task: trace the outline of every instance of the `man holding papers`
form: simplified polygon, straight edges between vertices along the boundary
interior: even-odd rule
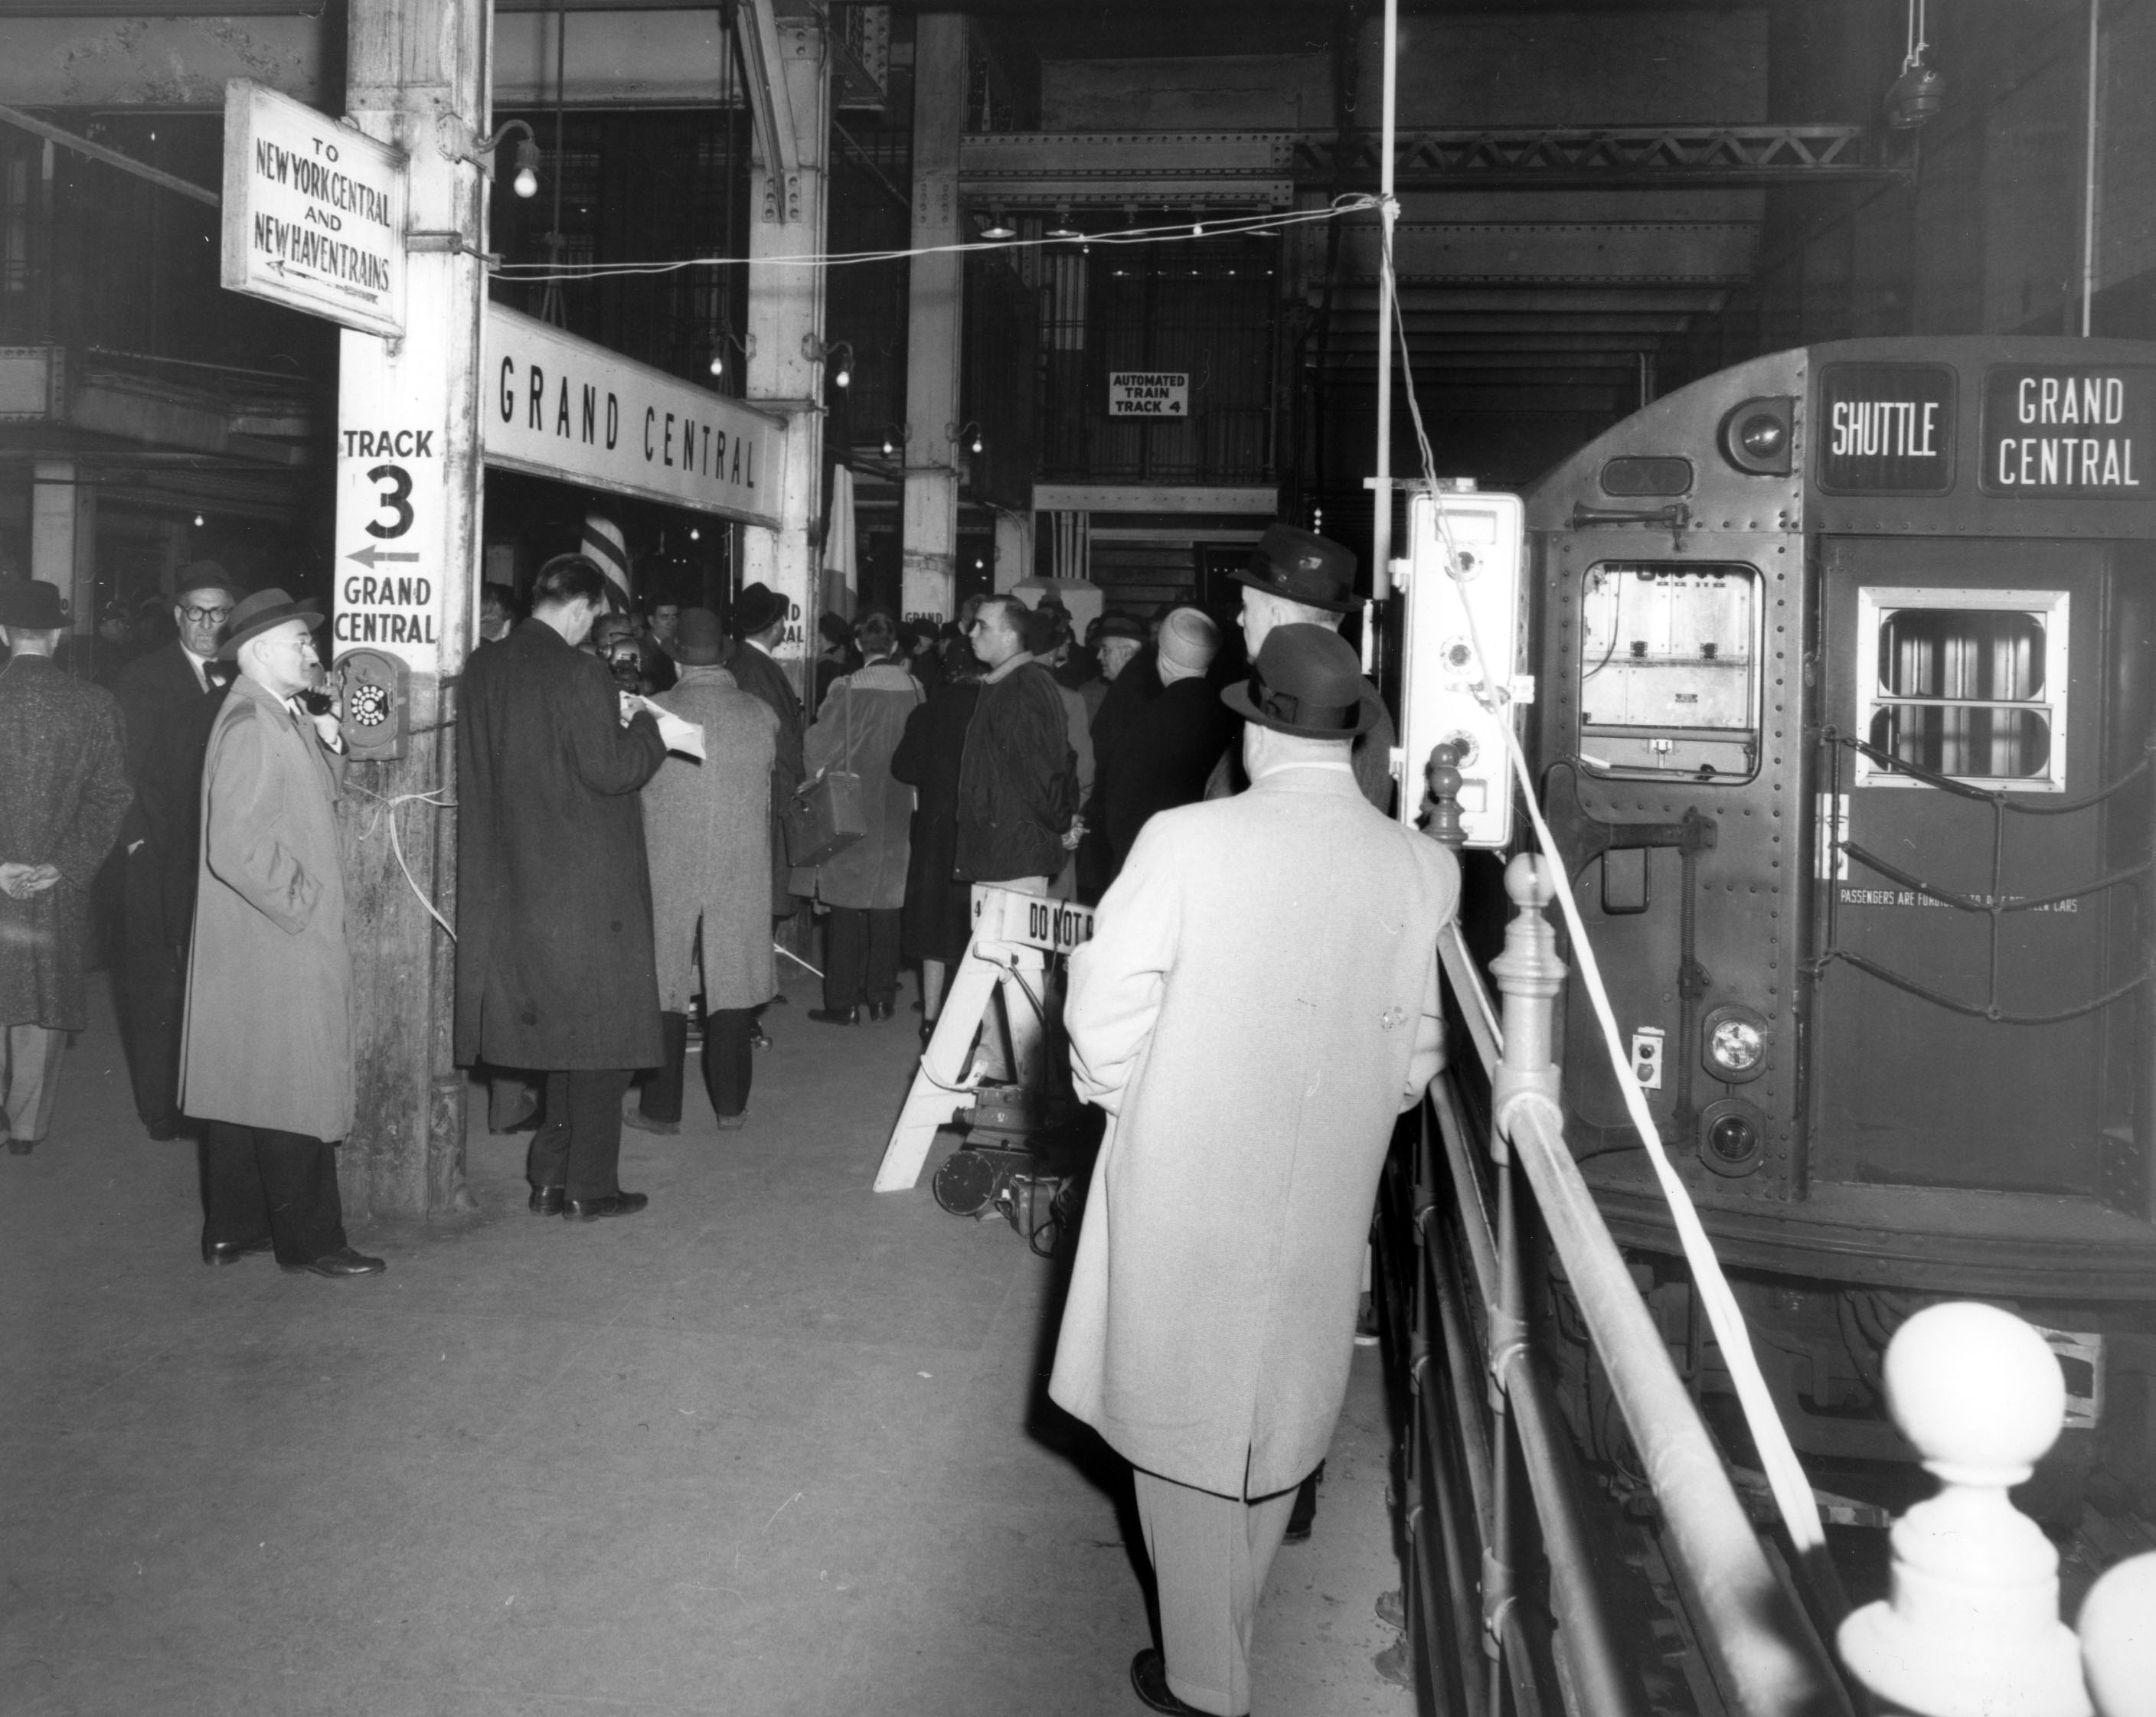
[[[668,749],[655,715],[641,703],[628,710],[604,665],[578,648],[606,607],[606,579],[592,561],[574,554],[549,561],[534,582],[531,621],[466,661],[459,710],[459,942],[455,1058],[544,1074],[546,1108],[528,1159],[531,1212],[585,1221],[643,1210],[645,1196],[621,1191],[618,1178],[622,1099],[635,1069],[663,1061],[651,895],[639,792],[657,771]]]

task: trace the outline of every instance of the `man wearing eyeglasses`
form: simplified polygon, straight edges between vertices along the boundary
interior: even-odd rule
[[[120,841],[125,860],[126,988],[121,1022],[138,1116],[153,1140],[174,1139],[183,1125],[175,1100],[187,945],[195,899],[202,766],[211,726],[233,671],[216,660],[219,633],[243,593],[217,562],[204,560],[182,568],[175,581],[172,613],[177,636],[131,663],[116,687],[126,725],[128,766],[136,799]]]

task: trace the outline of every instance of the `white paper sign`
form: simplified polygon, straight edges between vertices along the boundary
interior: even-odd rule
[[[775,528],[779,521],[785,442],[782,420],[495,304],[488,305],[481,415],[486,463]]]
[[[443,362],[424,348],[440,342],[437,331],[416,326],[398,363],[391,363],[381,342],[353,331],[341,335],[339,424],[336,443],[336,559],[331,635],[335,654],[362,644],[402,657],[417,672],[439,672],[442,642],[448,479],[440,392],[429,378],[429,365]]]
[[[1116,372],[1109,374],[1108,415],[1114,417],[1188,418],[1188,372]]]
[[[246,79],[227,82],[220,283],[226,288],[286,305],[361,331],[398,337],[404,332],[408,175],[403,155],[353,129]]]

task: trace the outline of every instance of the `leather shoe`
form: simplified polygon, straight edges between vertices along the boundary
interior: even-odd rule
[[[767,1050],[772,1048],[772,1040],[759,1026],[752,1028],[750,1042],[754,1049]]]
[[[857,1007],[843,1009],[814,1008],[807,1011],[807,1017],[814,1022],[838,1026],[851,1026],[858,1024],[860,1010]]]
[[[602,1217],[629,1215],[642,1212],[649,1203],[648,1196],[641,1193],[619,1192],[613,1194],[588,1199],[565,1199],[562,1212],[566,1220],[591,1221]]]
[[[655,1120],[644,1114],[639,1102],[633,1098],[630,1102],[625,1104],[622,1111],[622,1121],[624,1125],[639,1130],[663,1135],[678,1135],[681,1130],[680,1122]]]
[[[528,1205],[530,1212],[543,1216],[557,1216],[562,1213],[567,1190],[562,1186],[535,1186],[531,1187]]]
[[[892,1017],[895,1005],[892,1002],[872,1002],[868,1004],[868,1017],[871,1022],[886,1021]]]
[[[37,1141],[13,1137],[7,1139],[7,1147],[10,1154],[26,1156],[31,1154]]]
[[[267,1236],[249,1242],[211,1242],[205,1239],[201,1246],[204,1263],[222,1266],[235,1263],[246,1255],[270,1253],[273,1249],[273,1240]]]
[[[288,1274],[310,1273],[327,1278],[341,1279],[382,1273],[386,1269],[385,1260],[359,1253],[348,1245],[305,1263],[280,1265]]]
[[[146,1136],[152,1141],[167,1142],[181,1137],[182,1133],[181,1124],[175,1119],[162,1119],[145,1125]]]
[[[1130,1668],[1132,1687],[1144,1704],[1154,1711],[1168,1714],[1170,1717],[1209,1717],[1206,1714],[1181,1700],[1171,1690],[1167,1681],[1164,1656],[1159,1648],[1148,1647],[1136,1655]]]
[[[718,1115],[716,1120],[718,1129],[723,1130],[737,1130],[745,1128],[747,1116],[745,1111],[732,1115]]]

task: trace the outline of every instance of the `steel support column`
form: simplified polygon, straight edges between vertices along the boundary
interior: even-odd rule
[[[826,269],[816,262],[784,266],[784,259],[819,257],[825,248],[830,96],[829,45],[826,28],[819,18],[803,14],[778,20],[776,64],[769,68],[783,85],[783,98],[767,102],[773,114],[790,115],[792,164],[773,159],[761,140],[756,146],[748,315],[752,351],[747,366],[747,399],[788,417],[782,525],[775,530],[751,526],[744,531],[744,582],[762,582],[789,601],[791,619],[776,655],[800,686],[810,652],[803,640],[813,627],[819,588],[818,553],[812,538],[821,511],[823,433],[821,348],[826,294]],[[742,28],[751,25],[749,8],[743,8]]]
[[[97,620],[95,582],[95,489],[82,480],[80,468],[74,459],[38,459],[33,464],[30,519],[30,577],[54,585],[72,607],[71,627],[79,638],[95,634]]]
[[[963,347],[963,257],[947,253],[912,259],[909,291],[906,470],[902,519],[902,607],[906,614],[941,621],[954,614],[954,569],[959,481],[953,442],[960,423],[960,366]],[[916,22],[914,111],[912,243],[916,248],[955,244],[963,238],[958,192],[959,147],[966,105],[968,20],[959,14],[922,14]]]
[[[464,1078],[452,1061],[454,948],[417,894],[422,888],[454,923],[454,813],[412,796],[454,800],[454,740],[444,687],[459,671],[475,631],[482,488],[478,387],[485,295],[485,184],[475,166],[450,157],[486,127],[487,0],[350,0],[346,107],[352,125],[405,152],[410,164],[409,230],[436,236],[409,257],[405,337],[395,341],[346,330],[340,344],[337,572],[350,574],[349,551],[373,542],[364,525],[382,517],[380,461],[345,458],[347,429],[429,431],[433,448],[400,464],[407,518],[397,546],[433,586],[435,643],[410,674],[412,739],[404,758],[349,765],[343,822],[358,1117],[340,1157],[343,1197],[353,1214],[426,1216],[470,1206],[464,1180]],[[403,865],[389,836],[393,817]]]

